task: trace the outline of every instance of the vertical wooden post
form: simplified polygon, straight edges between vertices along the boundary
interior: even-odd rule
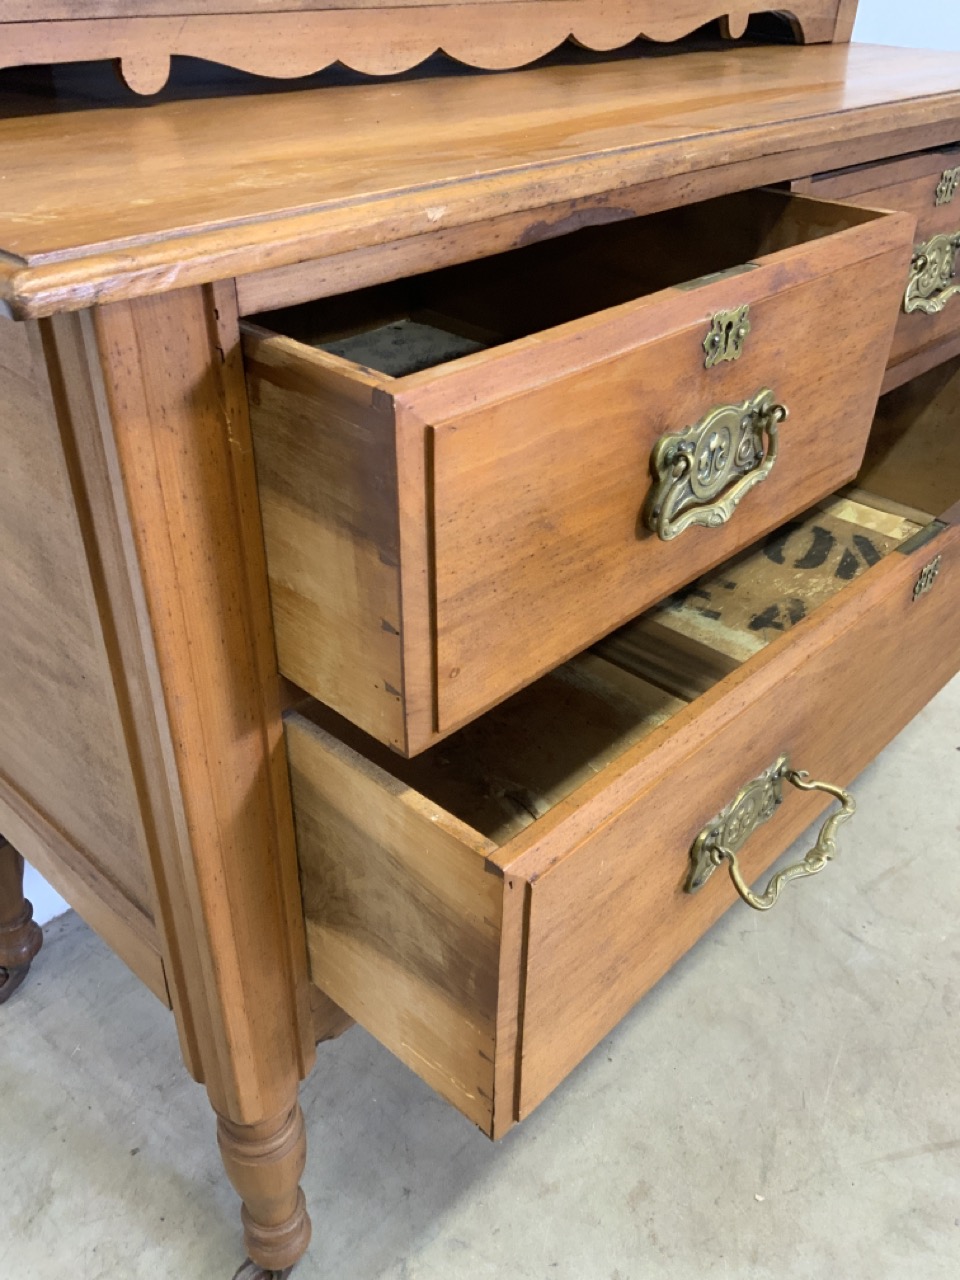
[[[23,896],[24,858],[0,835],[0,1004],[5,1003],[19,987],[25,978],[32,962],[42,945],[42,932],[34,922],[31,903]]]
[[[306,1151],[297,1087],[314,1058],[306,953],[275,657],[233,284],[168,293],[54,319],[46,334],[49,365],[60,365],[59,384],[97,539],[103,590],[110,603],[119,653],[114,665],[151,859],[165,963],[186,1060],[211,1097],[226,1169],[244,1201],[245,1238],[250,1257],[263,1268],[281,1270],[297,1262],[309,1243],[310,1225],[299,1183]]]
[[[839,0],[838,12],[834,36],[834,43],[850,43],[852,36],[858,9],[858,0]]]

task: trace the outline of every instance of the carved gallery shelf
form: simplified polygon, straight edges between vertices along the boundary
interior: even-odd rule
[[[413,0],[332,0],[326,4],[292,0],[212,0],[192,6],[168,0],[89,0],[80,19],[76,4],[67,0],[0,0],[0,66],[107,58],[119,59],[125,79],[135,91],[151,95],[166,84],[172,55],[200,58],[265,76],[294,77],[309,75],[337,62],[370,75],[391,75],[411,68],[441,49],[457,60],[480,68],[505,69],[530,63],[571,38],[590,50],[611,50],[641,38],[672,42],[716,19],[731,38],[743,35],[752,12],[764,12],[758,5],[730,0],[517,0],[448,0],[420,5]],[[846,0],[792,0],[789,19],[796,37],[809,43],[849,39],[855,5]]]

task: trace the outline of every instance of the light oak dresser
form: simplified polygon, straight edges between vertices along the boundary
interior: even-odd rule
[[[731,21],[687,44],[638,46],[616,58],[571,52],[505,75],[440,68],[377,84],[342,72],[311,86],[169,88],[151,103],[58,71],[59,95],[9,72],[0,131],[0,832],[0,1000],[21,985],[41,940],[21,891],[22,857],[35,865],[173,1013],[187,1068],[209,1090],[226,1171],[242,1199],[248,1276],[286,1272],[306,1251],[311,1226],[299,1183],[307,1143],[297,1094],[320,1042],[359,1022],[493,1139],[529,1114],[731,904],[768,910],[788,881],[820,873],[841,845],[855,776],[960,666],[960,56],[846,45],[853,7],[832,5],[815,44],[791,43],[803,24]],[[809,855],[766,884],[761,874],[813,822]]]

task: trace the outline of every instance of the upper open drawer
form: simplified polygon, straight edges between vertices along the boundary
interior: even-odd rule
[[[279,656],[283,674],[384,742],[409,755],[418,752],[853,477],[859,464],[883,374],[912,242],[914,219],[767,192],[753,192],[583,231],[488,258],[267,316],[246,324],[245,352]]]

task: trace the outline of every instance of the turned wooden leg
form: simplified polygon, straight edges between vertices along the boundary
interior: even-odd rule
[[[32,961],[42,946],[42,931],[33,921],[31,904],[23,897],[23,859],[4,838],[0,835],[0,1005],[7,1001],[24,981]]]
[[[269,1120],[254,1124],[238,1124],[222,1116],[218,1117],[218,1140],[226,1173],[243,1201],[242,1216],[245,1246],[253,1263],[268,1274],[284,1272],[301,1258],[310,1241],[311,1227],[303,1192],[299,1185],[306,1159],[306,1140],[303,1114],[297,1101],[291,1108]],[[252,1277],[257,1274],[255,1270],[241,1270],[240,1276]]]

